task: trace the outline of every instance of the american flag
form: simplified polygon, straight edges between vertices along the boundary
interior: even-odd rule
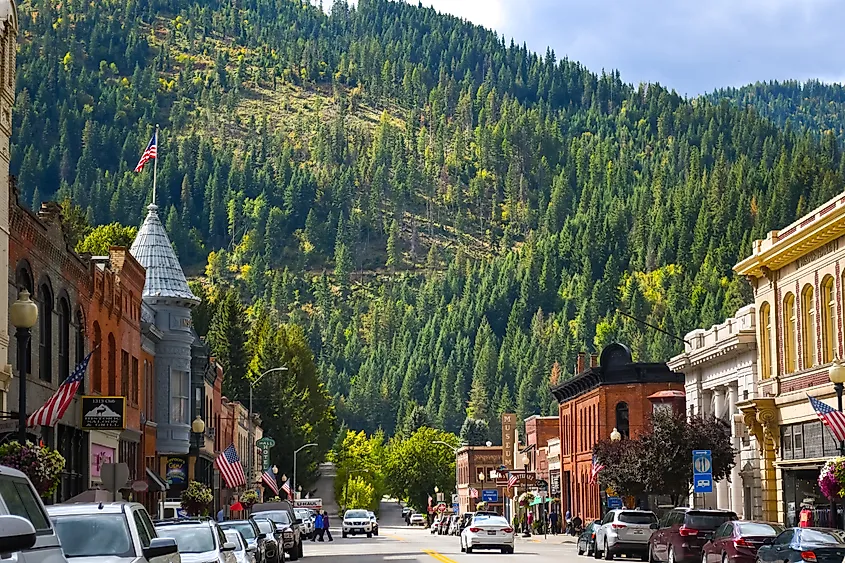
[[[597,482],[597,477],[599,473],[605,466],[599,462],[595,454],[593,454],[592,458],[592,462],[591,473],[589,482],[592,484]]]
[[[224,451],[219,454],[215,460],[215,464],[221,473],[228,487],[233,488],[246,484],[246,479],[242,465],[236,451],[234,444],[230,444]]]
[[[273,491],[274,495],[278,495],[279,490],[275,475],[272,473],[272,468],[268,468],[262,475],[261,480],[265,484]]]
[[[144,166],[149,160],[157,158],[157,130],[153,135],[148,145],[134,171],[137,173],[143,170]]]
[[[508,479],[507,486],[509,489],[514,487],[518,482],[519,480],[519,476],[512,472],[509,475]]]
[[[293,496],[291,487],[289,482],[285,481],[282,486],[282,490],[284,490],[288,496],[289,499]]]
[[[41,407],[30,415],[27,419],[27,426],[32,427],[39,425],[51,427],[62,417],[70,405],[82,382],[93,351],[92,351],[75,367],[73,371],[58,388],[53,396]]]
[[[817,399],[808,395],[808,399],[813,407],[822,423],[828,427],[833,433],[836,439],[840,441],[845,441],[845,414]]]
[[[469,498],[478,498],[479,496],[479,492],[476,488],[470,487],[469,492]]]

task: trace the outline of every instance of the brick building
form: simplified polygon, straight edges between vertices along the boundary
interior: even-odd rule
[[[559,404],[561,467],[561,503],[563,511],[570,510],[587,521],[600,517],[603,511],[602,495],[597,485],[590,483],[593,447],[598,441],[609,437],[614,428],[626,439],[637,436],[647,425],[649,416],[655,407],[649,396],[664,390],[684,391],[684,374],[672,372],[665,363],[647,363],[633,362],[630,350],[622,344],[614,343],[604,348],[597,363],[594,359],[588,367],[580,354],[577,375],[555,386],[552,391]]]
[[[524,420],[525,428],[526,453],[530,461],[528,470],[536,473],[536,478],[548,481],[550,476],[548,462],[548,445],[549,441],[559,436],[560,429],[559,416],[543,416],[534,415]]]
[[[462,446],[456,453],[457,491],[461,513],[475,510],[477,503],[483,500],[482,496],[485,491],[496,491],[497,502],[488,502],[490,509],[504,515],[504,503],[506,487],[497,484],[496,471],[502,464],[503,451],[501,446]],[[470,488],[474,488],[479,491],[479,498],[470,498]]]

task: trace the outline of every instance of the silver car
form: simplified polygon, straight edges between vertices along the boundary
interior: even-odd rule
[[[47,509],[61,543],[63,552],[70,563],[77,563],[94,559],[111,563],[181,563],[176,542],[169,538],[159,538],[144,506],[138,503],[117,502],[113,503],[87,503],[50,505]]]
[[[602,521],[602,525],[596,530],[594,555],[597,559],[603,555],[606,559],[612,560],[615,555],[638,556],[645,559],[648,555],[648,548],[649,540],[653,532],[651,525],[659,520],[654,513],[649,511],[624,509],[616,509],[608,512]]]
[[[223,531],[227,541],[235,544],[235,548],[232,552],[235,556],[237,563],[256,563],[253,554],[247,550],[247,546],[245,540],[239,531],[233,529],[225,530]]]
[[[174,520],[157,522],[155,527],[159,536],[172,538],[176,540],[183,563],[238,563],[234,554],[235,545],[227,541],[223,531],[214,521],[208,519],[185,518]]]

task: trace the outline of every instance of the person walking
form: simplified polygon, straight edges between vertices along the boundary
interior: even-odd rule
[[[329,542],[333,542],[333,538],[330,531],[330,524],[328,512],[324,510],[323,515],[323,529],[327,537]]]
[[[225,520],[225,511],[223,507],[221,507],[217,514],[217,522],[224,522]]]
[[[323,530],[323,518],[322,514],[318,512],[315,519],[315,533],[312,537],[311,541],[314,542],[319,536],[319,541],[322,542],[324,541],[323,536],[324,531]]]
[[[557,525],[559,516],[556,511],[552,511],[549,517],[549,518],[551,525],[551,531],[552,535],[556,535],[557,533]]]

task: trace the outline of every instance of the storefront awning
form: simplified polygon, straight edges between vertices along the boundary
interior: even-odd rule
[[[170,485],[165,481],[157,474],[149,468],[146,468],[146,473],[149,486],[149,491],[154,492],[162,492],[168,490]]]

